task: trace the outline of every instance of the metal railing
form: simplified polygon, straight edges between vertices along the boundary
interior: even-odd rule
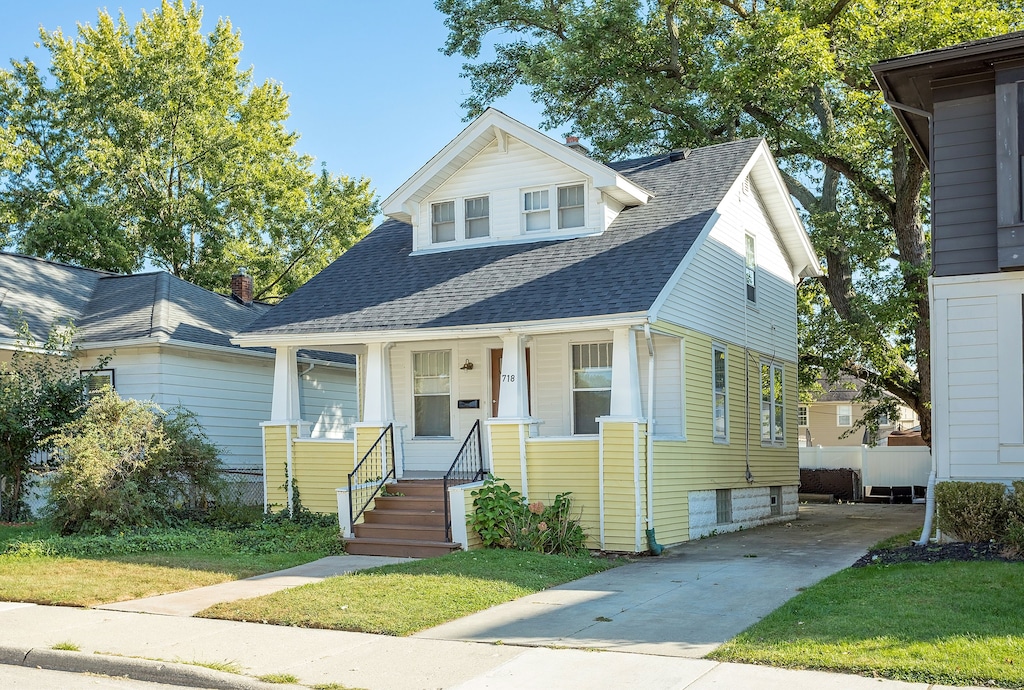
[[[393,434],[393,425],[389,424],[348,476],[348,485],[350,525],[354,525],[388,480],[396,477]]]
[[[482,480],[486,475],[483,458],[480,420],[476,420],[451,466],[445,475],[443,481],[445,516],[446,537],[450,542],[452,538],[451,525],[451,510],[448,490],[450,486]]]

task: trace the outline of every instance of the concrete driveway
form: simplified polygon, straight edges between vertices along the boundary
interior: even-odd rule
[[[516,600],[416,634],[421,638],[609,650],[695,658],[701,657],[753,624],[806,587],[854,563],[871,545],[891,535],[921,528],[924,513],[922,505],[801,505],[798,520],[689,542],[665,551],[661,557],[652,557]]]

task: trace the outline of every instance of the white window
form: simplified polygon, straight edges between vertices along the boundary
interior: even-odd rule
[[[431,205],[432,218],[432,241],[436,243],[454,241],[456,237],[455,231],[456,227],[455,220],[455,201],[447,201],[445,202],[435,203]]]
[[[837,405],[837,426],[842,427],[848,427],[852,426],[852,405]]]
[[[573,414],[573,434],[599,434],[598,417],[610,414],[612,358],[612,344],[608,343],[572,344],[572,392]]]
[[[480,238],[489,236],[489,198],[485,196],[465,200],[465,238],[468,239]]]
[[[809,409],[808,406],[802,405],[798,407],[798,422],[799,426],[808,426]]]
[[[99,369],[95,370],[80,370],[80,376],[83,382],[86,394],[91,398],[98,396],[106,389],[114,390],[114,369]]]
[[[585,212],[584,185],[580,184],[571,186],[559,187],[557,192],[558,196],[558,229],[583,227],[585,223]]]
[[[783,394],[784,384],[783,367],[779,364],[762,362],[761,367],[761,439],[763,444],[777,444],[784,443],[784,409]]]
[[[413,361],[414,431],[416,437],[451,437],[451,375],[449,351],[413,352]]]
[[[545,189],[524,192],[524,202],[523,209],[525,221],[524,226],[526,231],[536,231],[549,230],[551,226],[551,216],[549,204],[549,191]]]
[[[717,442],[727,442],[728,438],[727,412],[728,406],[727,377],[727,353],[724,347],[715,345],[713,350],[713,439]]]
[[[753,235],[745,235],[745,248],[746,252],[745,261],[745,270],[746,296],[748,301],[756,303],[756,270],[755,239]]]
[[[878,422],[879,426],[889,426],[890,424],[889,416],[887,412],[881,412],[878,417]]]

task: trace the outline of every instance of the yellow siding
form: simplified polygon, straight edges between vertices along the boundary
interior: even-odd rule
[[[596,439],[586,439],[567,441],[546,441],[542,439],[527,439],[527,454],[528,478],[531,500],[541,500],[548,504],[559,493],[572,492],[573,509],[581,515],[581,525],[588,537],[588,547],[599,548],[600,504],[598,489],[598,456],[599,444]]]
[[[521,472],[520,435],[521,424],[493,424],[488,427],[491,440],[491,465],[493,475],[504,480],[517,491],[522,491]],[[528,482],[532,482],[532,478],[528,476]]]
[[[264,480],[267,494],[267,510],[273,512],[287,508],[286,468],[287,461],[286,440],[286,426],[263,426],[265,463],[266,463]]]
[[[636,536],[636,486],[634,470],[634,451],[636,447],[633,424],[605,422],[602,426],[603,439],[605,504],[605,548],[614,551],[637,551]],[[640,466],[641,479],[646,472],[645,467]],[[641,500],[645,496],[641,486]]]
[[[378,439],[384,430],[384,427],[356,427],[356,434],[357,452],[354,458],[354,462],[360,461]]]
[[[336,488],[347,486],[347,476],[353,465],[353,442],[338,441],[334,442],[293,441],[293,469],[302,505],[313,512],[326,513],[338,513]]]

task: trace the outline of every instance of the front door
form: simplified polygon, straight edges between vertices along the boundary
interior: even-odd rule
[[[491,417],[497,417],[500,392],[502,349],[490,349],[491,369],[491,392],[492,398],[491,413]],[[530,348],[526,348],[526,365],[528,408],[528,413],[532,415],[532,391],[530,383]]]

